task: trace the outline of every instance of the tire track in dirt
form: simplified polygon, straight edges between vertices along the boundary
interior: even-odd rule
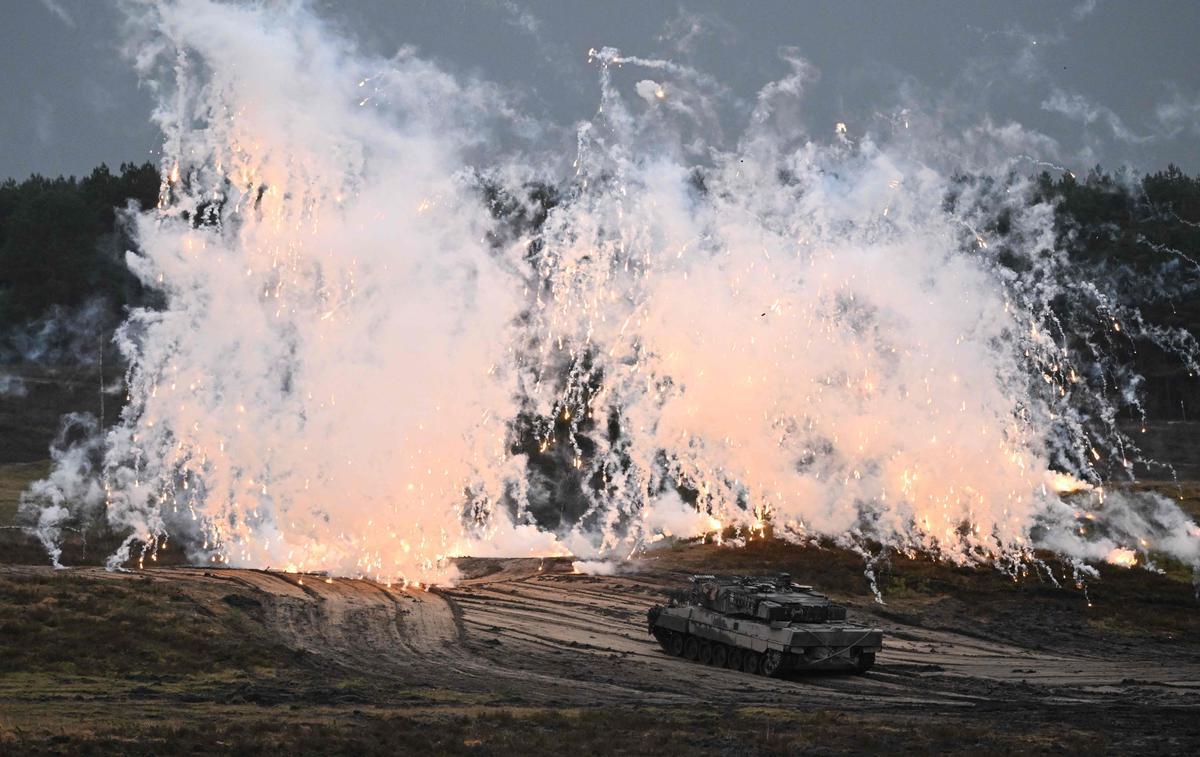
[[[708,667],[665,655],[645,631],[645,610],[681,578],[673,573],[648,572],[602,577],[573,575],[569,560],[464,560],[458,561],[462,577],[457,586],[426,591],[386,586],[372,581],[238,569],[162,568],[130,573],[109,573],[91,567],[60,572],[116,582],[147,577],[168,582],[200,604],[227,601],[230,594],[244,595],[262,606],[262,624],[289,646],[301,650],[332,673],[377,681],[380,692],[418,686],[489,695],[492,701],[553,706],[585,706],[602,704],[737,705],[771,704],[852,709],[1086,706],[1195,706],[1200,688],[1200,664],[1190,658],[1170,663],[1113,649],[1097,649],[1091,654],[1053,652],[1004,641],[914,625],[868,607],[853,611],[857,618],[885,629],[885,648],[867,676],[808,675],[779,681]],[[45,567],[0,566],[6,573],[54,573]]]

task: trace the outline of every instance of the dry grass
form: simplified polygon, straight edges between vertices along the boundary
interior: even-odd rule
[[[932,727],[908,715],[851,713],[822,709],[801,712],[781,707],[722,710],[704,707],[681,709],[654,708],[534,709],[492,708],[481,709],[360,707],[353,709],[321,707],[248,709],[214,705],[192,708],[186,713],[133,703],[123,710],[84,708],[82,718],[68,717],[63,707],[58,718],[47,717],[45,709],[14,709],[0,720],[0,748],[9,745],[26,753],[69,752],[75,754],[120,752],[126,754],[190,753],[383,754],[472,755],[484,754],[573,755],[758,755],[812,753],[871,753],[902,748],[911,753],[1011,754],[1049,751],[1084,754],[1106,744],[1099,735],[1079,726],[1040,721],[1034,715],[1023,729],[1000,729],[971,717],[948,717]],[[18,730],[12,723],[18,719],[26,723]]]
[[[181,680],[193,677],[218,678],[290,667],[295,655],[271,637],[250,611],[221,601],[218,597],[198,597],[174,590],[169,583],[148,578],[121,580],[93,580],[63,572],[50,575],[0,575],[0,674],[10,681],[12,676],[56,676],[125,679]]]
[[[678,706],[516,707],[500,693],[427,687],[402,680],[371,678],[370,671],[325,666],[284,646],[259,619],[253,594],[215,580],[180,584],[151,576],[13,571],[0,579],[0,753],[43,754],[261,754],[609,754],[750,755],[828,753],[1084,754],[1102,749],[1165,754],[1200,740],[1200,721],[1172,714],[1171,708],[1108,708],[1102,719],[1084,708],[1013,702],[1000,709],[925,711],[902,705],[887,709],[803,709],[772,705],[751,708],[721,707],[692,702]],[[887,574],[888,587],[900,587],[887,611],[926,613],[936,626],[940,603],[953,602],[971,609],[945,621],[959,626],[1023,608],[1032,617],[1019,627],[1044,636],[1060,601],[1082,619],[1078,592],[1035,584],[1023,587],[992,571],[968,571],[922,561],[896,562]],[[841,550],[802,549],[771,541],[740,550],[696,546],[660,555],[662,569],[789,570],[797,577],[869,605],[860,557]],[[1104,576],[1115,596],[1129,598],[1143,580],[1168,582],[1172,579],[1134,570]],[[1136,619],[1149,605],[1133,603],[1114,617]]]
[[[49,460],[40,462],[0,464],[0,527],[14,525],[21,493],[33,482],[47,475],[49,471]]]
[[[828,545],[800,547],[777,540],[759,540],[737,549],[708,544],[680,546],[653,554],[648,564],[662,569],[687,572],[772,573],[786,570],[800,583],[811,584],[841,601],[884,614],[898,615],[924,626],[968,630],[975,625],[1014,639],[1041,637],[1045,643],[1075,644],[1083,627],[1144,638],[1200,637],[1200,608],[1190,566],[1160,560],[1163,573],[1101,565],[1099,578],[1080,588],[1074,583],[1072,567],[1050,554],[1040,555],[1044,565],[1014,579],[993,567],[960,567],[920,557],[914,559],[892,552],[875,564],[878,586],[887,605],[874,605],[863,558],[853,552]]]
[[[1184,512],[1200,523],[1200,481],[1164,481],[1146,480],[1124,487],[1136,491],[1155,491],[1175,501]]]

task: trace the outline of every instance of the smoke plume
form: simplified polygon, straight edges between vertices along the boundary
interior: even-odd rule
[[[740,136],[716,136],[708,102],[722,91],[710,78],[673,63],[593,50],[602,103],[596,118],[577,127],[572,169],[552,179],[563,192],[536,224],[514,225],[490,215],[480,185],[505,198],[527,198],[531,164],[549,172],[556,145],[491,85],[451,76],[407,50],[384,61],[359,53],[302,4],[238,5],[184,0],[144,9],[131,31],[131,52],[143,76],[158,88],[166,154],[161,207],[138,217],[130,269],[165,296],[166,309],[135,311],[117,335],[130,369],[123,421],[105,437],[101,477],[109,523],[129,536],[119,560],[176,532],[196,533],[195,557],[220,564],[316,570],[408,581],[444,580],[452,554],[569,552],[605,560],[633,555],[658,538],[735,529],[804,541],[815,536],[930,553],[947,560],[1019,565],[1041,546],[1077,559],[1122,562],[1153,552],[1200,560],[1200,530],[1166,498],[1105,493],[1105,471],[1137,454],[1115,426],[1116,403],[1136,398],[1136,381],[1103,362],[1111,338],[1150,339],[1194,361],[1194,339],[1148,326],[1056,251],[1052,206],[1029,202],[1031,188],[1009,161],[995,164],[989,181],[965,181],[953,172],[1000,148],[944,139],[934,124],[896,135],[798,133],[793,124],[813,72],[796,51],[784,51],[793,74],[762,89]],[[557,451],[575,479],[581,510],[546,527],[547,496],[534,462]],[[50,508],[75,507],[71,477],[61,469],[30,496]],[[1068,325],[1052,304],[1065,298],[1097,317]]]

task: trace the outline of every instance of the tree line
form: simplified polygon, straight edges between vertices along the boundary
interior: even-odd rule
[[[1189,176],[1173,164],[1166,169],[1131,181],[1128,176],[1107,174],[1097,167],[1081,180],[1068,172],[1056,179],[1043,172],[1031,200],[1055,203],[1058,246],[1093,280],[1103,280],[1119,301],[1137,308],[1145,322],[1164,329],[1180,329],[1200,340],[1200,177]],[[1200,380],[1177,355],[1167,354],[1156,345],[1117,339],[1110,345],[1119,361],[1143,377],[1142,394],[1150,418],[1161,420],[1195,420],[1200,418]]]
[[[145,293],[124,262],[125,251],[134,245],[119,220],[119,211],[132,203],[140,209],[152,208],[157,202],[160,184],[158,168],[150,163],[139,164],[125,163],[115,173],[102,164],[84,178],[32,176],[21,182],[10,179],[0,184],[0,333],[42,318],[56,309],[75,309],[92,300],[100,300],[113,316],[119,316],[127,305],[140,302]]]
[[[153,294],[145,290],[124,264],[125,251],[136,244],[122,222],[120,210],[130,206],[145,210],[157,204],[161,184],[158,167],[150,163],[125,163],[115,173],[103,164],[83,178],[31,176],[23,181],[8,180],[0,184],[0,335],[48,316],[99,302],[110,326],[118,322],[130,306],[154,304]],[[1036,177],[1030,202],[1046,201],[1055,204],[1059,247],[1085,270],[1103,275],[1142,309],[1147,321],[1200,334],[1200,254],[1200,180],[1171,165],[1165,170],[1136,178],[1095,169],[1081,179],[1066,171],[1057,178],[1046,172]],[[530,206],[547,211],[557,202],[558,194],[552,187],[537,185],[526,202],[504,204],[485,189],[483,199],[511,234],[535,232],[545,218],[545,211],[526,218]],[[1183,371],[1182,366],[1149,354],[1136,356],[1137,367],[1152,375]],[[1146,297],[1146,289],[1155,289],[1155,277],[1165,278],[1164,287],[1193,295]],[[1003,235],[1004,218],[999,218],[996,229]]]

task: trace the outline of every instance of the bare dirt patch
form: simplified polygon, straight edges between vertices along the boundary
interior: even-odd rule
[[[613,577],[573,575],[569,560],[461,560],[463,579],[455,588],[419,592],[358,580],[240,570],[161,568],[134,573],[0,566],[0,650],[9,661],[0,674],[0,742],[20,751],[149,753],[167,750],[393,753],[401,749],[429,753],[629,753],[752,754],[902,750],[984,753],[1117,750],[1190,751],[1200,743],[1200,608],[1183,577],[1114,569],[1090,587],[1091,608],[1080,591],[1031,576],[1016,582],[1002,575],[897,558],[881,573],[887,605],[874,604],[857,556],[835,549],[805,549],[769,542],[738,550],[698,545],[660,552]],[[851,605],[853,618],[885,628],[885,649],[867,676],[811,675],[775,680],[701,666],[664,655],[645,631],[645,610],[694,569],[717,570],[786,570]]]

